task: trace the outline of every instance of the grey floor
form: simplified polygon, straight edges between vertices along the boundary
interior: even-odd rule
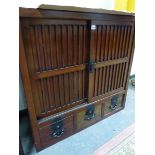
[[[33,142],[30,130],[28,117],[24,117],[20,118],[20,134],[23,147],[24,151],[26,155],[90,155],[97,149],[112,138],[113,137],[120,133],[122,130],[126,128],[133,123],[134,123],[135,110],[134,109],[135,94],[135,90],[133,86],[129,85],[128,93],[126,101],[126,105],[125,109],[113,115],[98,123],[64,140],[37,153],[36,153],[35,149],[33,145]]]

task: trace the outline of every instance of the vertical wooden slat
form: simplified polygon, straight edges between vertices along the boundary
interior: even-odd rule
[[[123,64],[125,65],[124,70],[125,70],[124,73],[122,86],[123,88],[125,85],[125,84],[127,73],[128,67],[128,63]]]
[[[83,91],[83,98],[85,98],[85,71],[82,71],[83,80],[82,84],[83,86],[82,85]]]
[[[41,56],[40,52],[41,54],[39,43],[38,45],[39,39],[38,41],[39,37],[38,30],[37,28],[39,28],[35,26],[34,29],[35,37],[34,37],[36,48],[36,53],[38,61],[38,71],[41,71],[42,69],[42,65]],[[43,100],[43,96],[42,92],[41,88],[42,90],[41,84],[42,86],[41,81],[38,81],[38,91],[40,99],[41,106],[42,112],[40,113],[45,113],[44,103]]]
[[[46,79],[47,85],[48,95],[49,99],[48,103],[49,101],[49,111],[52,107],[53,109],[53,100],[52,95],[53,97],[52,93],[49,79]]]
[[[50,27],[50,25],[48,25],[46,33],[46,35],[48,39],[48,50],[49,54],[48,52],[50,66],[50,70],[51,69],[55,68],[53,67],[52,54],[52,50],[51,46],[52,42],[51,43],[52,38],[51,40]]]
[[[42,71],[46,70],[46,59],[44,47],[43,41],[44,37],[43,39],[43,34],[44,28],[42,24],[40,27],[39,34],[40,46],[41,52],[40,50],[41,55],[42,65]]]
[[[74,56],[74,52],[73,45],[73,37],[74,39],[73,34],[73,26],[71,25],[69,25],[69,29],[70,33],[69,31],[70,36],[70,40],[69,44],[70,42],[69,54],[71,62],[70,65],[73,65],[74,58],[73,60]]]
[[[103,81],[102,76],[102,69],[104,68],[99,68],[99,78],[98,91],[98,95],[102,94],[101,93],[101,91],[102,87],[101,89],[102,79]]]
[[[67,27],[68,26],[64,25],[62,27],[62,31],[63,41],[62,39],[63,45],[63,49],[62,49],[64,54],[64,58],[63,56],[64,62],[64,66],[65,68],[68,64],[68,56],[67,52],[68,54],[67,49],[68,51],[67,46]]]
[[[78,64],[81,64],[81,56],[82,58],[81,51],[81,26],[79,26],[78,29]]]
[[[103,34],[102,36],[103,31],[103,27],[104,26],[100,25],[100,39],[101,37],[100,41],[99,52],[99,60],[97,61],[101,62],[101,55],[102,51],[103,39]]]
[[[48,111],[52,110],[51,109],[51,101],[50,90],[49,86],[50,88],[48,81],[48,79],[45,79],[45,85],[46,83],[45,87],[46,85],[46,91],[47,91],[46,95],[48,107]]]
[[[36,49],[34,45],[35,43],[35,36],[34,31],[32,26],[30,29],[30,35],[27,36],[31,36],[29,39],[29,40],[31,43],[31,47],[32,53],[31,51],[32,56],[31,57],[33,58],[34,62],[34,70],[37,71],[39,70],[39,63],[37,58]],[[38,104],[35,104],[35,108],[37,109],[36,113],[37,111],[37,115],[43,112],[44,112],[44,108],[42,104],[41,98],[40,88],[39,90],[38,85],[34,86],[36,85],[32,85],[33,88],[37,90],[37,92],[35,91],[33,93],[34,97],[36,100]],[[39,97],[37,93],[39,93],[40,95]]]
[[[69,54],[70,44],[70,42],[69,37],[70,39],[69,34],[69,28],[67,24],[66,28],[67,32],[66,36],[67,34],[67,57],[68,63],[67,61],[68,66],[70,66],[70,62],[71,62]]]
[[[74,32],[73,33],[74,38],[73,36],[74,51],[74,60],[73,64],[75,65],[79,63],[77,62],[78,58],[77,55],[78,57],[78,53],[77,46],[78,46],[77,42],[78,38],[77,29],[77,25],[74,25],[73,28]]]
[[[123,26],[119,26],[121,27],[120,37],[119,46],[118,50],[119,48],[118,54],[119,54],[118,58],[121,58],[122,48],[123,37],[124,33],[123,34],[124,30],[124,27]]]
[[[46,47],[48,47],[44,45],[46,45],[45,26],[41,25],[41,31],[40,38],[41,36],[40,40],[41,38],[42,48],[42,55],[44,59],[44,70],[48,70],[49,64],[47,55],[47,51]],[[48,92],[49,94],[47,86],[47,79],[40,80],[42,81],[42,87],[43,91],[42,89],[44,96],[45,101],[44,99],[44,101],[46,105],[45,108],[46,106],[46,112],[50,110],[49,97]]]
[[[64,81],[65,95],[65,104],[68,104],[70,100],[69,94],[70,92],[69,83],[68,78],[68,74],[65,74],[64,77]]]
[[[98,75],[99,71],[98,73],[98,67],[95,71],[95,80],[94,78],[95,82],[95,89],[94,87],[95,96],[99,95],[97,94],[98,86]]]
[[[60,105],[59,96],[58,91],[59,93],[58,85],[58,81],[57,77],[53,77],[53,80],[54,90],[53,94],[55,97],[54,96],[55,100],[56,110]]]
[[[101,80],[100,77],[100,68],[97,69],[98,75],[97,79],[98,77],[97,85],[97,91],[96,89],[97,93],[97,97],[100,93],[99,90],[99,84]]]
[[[110,30],[109,35],[109,40],[108,53],[108,60],[111,60],[112,55],[112,51],[113,43],[112,45],[113,39],[113,26],[109,26]]]
[[[106,90],[106,84],[107,72],[107,67],[105,65],[104,70],[105,75],[104,73],[105,76],[104,79],[103,91],[105,94]]]
[[[111,64],[109,67],[109,75],[108,88],[108,93],[111,89],[112,79],[112,75],[113,67]]]
[[[61,55],[62,67],[65,67],[65,49],[66,45],[64,45],[64,41],[63,28],[65,26],[61,25],[60,26],[60,35],[61,33],[60,38],[60,44],[61,50],[60,48],[61,52]]]
[[[34,27],[31,27],[30,30],[30,36],[31,36],[29,40],[30,40],[31,44],[32,55],[34,67],[34,71],[36,72],[39,71],[39,66],[38,57],[36,53],[36,49],[34,45],[35,45],[35,40]]]
[[[36,33],[35,31],[36,35],[36,41],[38,45],[38,47],[37,51],[40,64],[40,71],[43,71],[44,69],[44,57],[42,55],[42,45],[40,32],[41,30],[40,26],[36,26],[35,29]]]
[[[106,78],[105,73],[105,67],[103,67],[102,70],[102,78],[101,89],[101,93],[104,94],[105,82],[105,76]]]
[[[92,44],[94,45],[92,45],[94,49],[93,54],[94,52],[94,61],[97,62],[97,50],[98,36],[98,26],[96,26],[96,30],[92,31],[93,37],[92,35],[93,39]]]
[[[58,30],[59,30],[58,26],[54,25],[55,41],[56,45],[55,43],[56,49],[56,60],[57,64],[56,62],[56,68],[59,68],[60,67],[60,63],[59,52],[59,42],[58,44],[59,40],[58,35]]]
[[[105,26],[102,26],[101,31],[101,35],[102,35],[101,39],[101,43],[100,54],[100,61],[103,61],[104,59],[105,45],[106,36],[105,35],[105,29],[106,31]]]
[[[81,63],[86,63],[86,59],[87,51],[86,45],[87,47],[86,40],[87,35],[86,32],[86,26],[84,24],[83,29],[83,62]]]
[[[78,85],[77,74],[79,73],[75,72],[74,73],[74,99],[75,101],[78,97]]]
[[[116,75],[114,85],[114,89],[118,88],[117,87],[118,74],[119,70],[119,64],[114,65],[116,66]]]
[[[73,83],[74,81],[73,73],[70,73],[69,76],[69,80],[70,94],[70,103],[73,102],[74,98],[73,96],[74,90],[73,84],[75,83]]]
[[[114,90],[114,86],[116,77],[116,65],[113,65],[113,71],[112,75],[113,73],[112,79],[111,90]]]
[[[48,55],[49,63],[50,67],[49,68],[50,70],[54,68],[53,64],[52,55],[52,51],[53,53],[51,45],[52,44],[54,43],[50,41],[53,39],[51,39],[50,32],[50,25],[48,25],[47,29],[45,35],[46,33],[46,38],[47,40],[46,41],[48,45]]]
[[[59,77],[59,91],[61,104],[62,108],[65,104],[64,102],[65,98],[64,95],[64,90],[63,77],[61,74]]]
[[[117,89],[120,88],[120,82],[122,70],[122,64],[120,62],[119,67],[118,76],[117,85]]]
[[[48,49],[49,49],[47,45],[48,43],[48,39],[46,34],[47,32],[46,33],[47,29],[47,26],[42,26],[42,38],[43,48],[43,52],[45,60],[45,64],[46,70],[49,70],[51,65],[50,66],[49,57],[50,57]],[[50,94],[49,96],[50,91],[47,79],[43,80],[44,82],[44,88],[46,93],[45,93],[47,108],[47,110],[50,111],[50,106],[51,108],[50,102],[51,102],[50,98],[51,100]]]
[[[56,68],[60,66],[59,56],[58,53],[59,55],[58,51],[59,53],[58,40],[58,33],[57,35],[58,31],[57,33],[58,27],[54,26],[53,29],[54,35],[55,49],[56,65],[55,63]],[[58,76],[54,77],[53,76],[53,80],[55,95],[55,101],[56,107],[57,109],[60,105],[60,101],[59,90],[58,84],[59,86],[58,77]]]
[[[103,34],[102,32],[103,37],[101,38],[103,38],[102,47],[103,51],[102,49],[102,61],[106,60],[105,59],[105,55],[106,45],[106,40],[107,26],[105,24],[103,27],[103,32],[102,30]]]
[[[53,77],[49,78],[49,83],[51,91],[50,97],[51,95],[52,105],[53,109],[56,109],[55,99],[54,90]]]
[[[120,75],[121,73],[120,77],[119,86],[122,87],[122,83],[124,74],[124,67],[125,69],[124,63],[120,64],[122,65],[121,71]]]
[[[46,88],[44,79],[42,79],[40,80],[41,86],[41,91],[43,99],[43,102],[45,113],[47,112],[49,107],[48,106],[47,94],[46,96],[45,91],[46,93]]]
[[[117,33],[117,27],[115,26],[113,26],[114,31],[113,34],[113,42],[112,55],[112,60],[116,58],[115,56],[116,54],[115,55],[117,46],[116,42],[117,40],[116,41]],[[112,80],[111,85],[111,91],[114,90],[114,86],[116,75],[115,76],[116,69],[116,65],[112,65],[113,70],[112,73],[112,78],[111,82]]]
[[[50,42],[51,56],[50,58],[51,60],[52,69],[56,68],[56,63],[57,65],[56,60],[56,45],[55,47],[56,43],[55,40],[56,42],[55,37],[54,26],[51,26],[50,24],[49,29],[49,36]]]
[[[112,55],[112,60],[115,59],[116,47],[116,43],[117,39],[116,41],[117,31],[116,26],[113,26],[113,42]]]
[[[50,61],[49,57],[50,59],[50,54],[48,40],[49,42],[48,35],[48,27],[46,24],[43,28],[42,26],[42,30],[43,42],[43,46],[45,58],[45,62],[46,70],[50,70],[51,68],[50,69],[51,65],[49,59]]]
[[[41,68],[42,72],[44,70],[46,70],[45,59],[43,44],[43,26],[39,26],[37,30],[38,32],[38,37],[39,41],[38,39],[39,45],[40,45],[38,54],[40,55],[41,64]],[[45,111],[45,112],[48,111],[49,107],[47,95],[45,92],[46,92],[47,87],[46,87],[47,85],[45,80],[40,80],[41,86],[41,90],[43,98],[43,103]]]
[[[99,24],[97,27],[97,41],[96,54],[96,61],[97,63],[100,59],[100,54],[101,40],[101,27]]]
[[[106,68],[106,79],[105,92],[109,91],[108,90],[108,86],[109,80],[110,69],[109,71],[110,67],[108,65]]]
[[[105,51],[105,60],[108,60],[109,46],[109,39],[110,27],[108,26],[106,26],[107,30],[106,28],[106,38]]]
[[[122,49],[121,58],[123,58],[125,54],[125,50],[126,36],[127,30],[126,26],[124,26],[123,37],[122,45]]]
[[[127,33],[126,42],[125,49],[124,56],[127,57],[128,47],[129,49],[129,41],[131,32],[129,31],[131,31],[130,26],[127,26]]]
[[[82,88],[83,90],[82,85],[82,72],[81,71],[77,74],[79,74],[79,98],[82,99]]]
[[[116,40],[116,48],[115,55],[115,59],[118,59],[119,57],[119,47],[120,33],[120,26],[116,26],[117,31]]]
[[[81,24],[79,27],[79,64],[82,64],[83,60],[82,62],[83,58],[83,27]]]

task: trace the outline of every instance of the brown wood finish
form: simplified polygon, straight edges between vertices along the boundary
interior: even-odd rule
[[[130,73],[134,50],[134,17],[133,15],[107,11],[101,13],[101,10],[88,12],[78,8],[74,10],[63,11],[61,7],[57,11],[56,8],[52,10],[47,9],[32,9],[20,8],[20,22],[21,26],[20,31],[20,68],[22,75],[27,101],[31,124],[35,143],[37,150],[40,150],[57,142],[97,122],[102,119],[107,117],[124,108],[127,91],[128,80]],[[54,125],[53,119],[61,117],[63,121],[63,125],[66,129],[61,137],[53,137],[51,133],[55,132],[50,128]],[[92,105],[94,105],[97,116],[95,120],[91,119],[89,122],[84,119],[87,109]],[[123,96],[118,98],[118,104],[115,110],[108,109],[111,103],[111,98],[117,96]]]

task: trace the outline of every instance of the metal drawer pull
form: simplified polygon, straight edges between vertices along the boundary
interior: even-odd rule
[[[93,61],[89,61],[88,64],[88,71],[89,73],[93,73],[95,69],[95,62]]]
[[[65,130],[63,126],[64,126],[64,124],[62,120],[64,120],[60,117],[56,119],[52,122],[56,122],[52,125],[52,131],[54,131],[50,134],[54,137],[61,137],[64,133]]]
[[[54,136],[52,137],[61,137],[64,133],[64,128],[59,128],[55,130],[52,135]]]
[[[94,118],[95,118],[95,112],[94,114],[95,108],[94,106],[89,106],[87,109],[84,119],[85,120],[90,120]]]
[[[111,99],[111,104],[109,108],[112,110],[115,110],[117,108],[118,104],[118,96],[113,96]]]

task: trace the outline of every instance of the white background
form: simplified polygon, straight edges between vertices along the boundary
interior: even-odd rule
[[[136,155],[154,155],[155,153],[155,99],[155,33],[155,5],[153,0],[137,0],[136,7],[136,51],[135,55],[136,77],[136,139]],[[18,144],[19,136],[19,123],[18,119],[19,105],[19,37],[19,20],[18,8],[21,3],[30,5],[36,1],[30,0],[19,0],[19,2],[11,1],[1,1],[0,35],[0,97],[0,131],[0,151],[2,155],[17,155],[19,146]],[[90,0],[83,3],[88,5],[88,7],[96,5],[97,0],[93,1]],[[72,5],[76,4],[79,2],[72,0]],[[43,2],[37,0],[37,4],[40,2],[41,5]],[[66,0],[65,3],[67,6],[69,1]],[[50,0],[51,4],[57,4]]]
[[[41,4],[47,4],[56,5],[71,6],[87,7],[100,8],[113,9],[114,7],[114,1],[116,0],[83,0],[85,1],[81,0],[33,0],[33,2],[31,1],[25,1],[23,0],[19,2],[19,6],[21,7],[25,7],[36,8]]]

